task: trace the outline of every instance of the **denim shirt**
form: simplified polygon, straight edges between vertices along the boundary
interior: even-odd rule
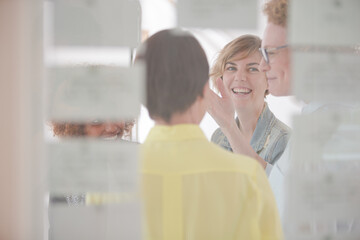
[[[273,165],[280,157],[284,151],[288,142],[290,135],[291,131],[289,127],[275,117],[268,107],[268,106],[265,102],[265,106],[258,120],[257,124],[250,142],[250,144],[257,154],[267,162]],[[230,151],[233,151],[227,138],[219,127],[213,134],[211,138],[211,141],[220,146]],[[239,127],[239,121],[236,117],[236,122]]]

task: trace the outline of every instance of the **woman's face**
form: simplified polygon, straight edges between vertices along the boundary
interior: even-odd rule
[[[237,111],[246,110],[250,110],[255,109],[262,108],[264,104],[264,99],[266,89],[267,91],[268,86],[265,74],[259,70],[259,65],[261,58],[260,53],[255,53],[251,55],[246,58],[240,60],[236,60],[240,58],[241,54],[240,52],[234,56],[233,60],[228,61],[225,65],[223,76],[223,80],[225,88],[232,100]]]
[[[84,131],[86,136],[91,137],[100,137],[106,139],[112,140],[123,137],[122,136],[124,127],[124,123],[122,122],[100,122],[94,121],[94,122],[86,124],[85,127]]]

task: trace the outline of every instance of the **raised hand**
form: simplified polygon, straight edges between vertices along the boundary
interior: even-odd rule
[[[215,83],[221,95],[221,97],[219,96],[211,90],[209,91],[208,95],[208,99],[207,103],[208,103],[207,109],[208,113],[212,116],[219,126],[223,128],[224,127],[228,126],[232,123],[234,122],[234,116],[235,110],[234,105],[231,99],[229,94],[227,93],[222,79],[218,78]]]
[[[219,90],[221,97],[220,97],[210,89],[207,92],[207,110],[210,115],[214,118],[227,138],[232,148],[234,153],[243,154],[254,158],[265,168],[267,164],[252,148],[249,141],[247,141],[242,133],[239,129],[234,119],[235,108],[233,103],[229,95],[226,90],[223,82],[221,78],[216,79],[216,85]]]

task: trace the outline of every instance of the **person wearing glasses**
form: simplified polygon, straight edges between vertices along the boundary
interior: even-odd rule
[[[208,83],[209,68],[206,55],[201,46],[194,36],[185,31],[177,29],[160,31],[149,38],[145,43],[144,51],[139,51],[136,61],[145,60],[147,70],[146,77],[146,104],[150,117],[155,121],[155,125],[150,131],[142,147],[141,155],[142,163],[142,182],[145,216],[145,239],[169,239],[173,240],[188,239],[283,239],[277,210],[265,172],[255,160],[243,155],[234,154],[208,141],[199,125],[206,111],[208,95],[210,91]]]
[[[290,128],[276,118],[269,108],[265,100],[268,90],[268,85],[265,74],[259,70],[259,65],[261,58],[261,54],[258,49],[261,47],[261,39],[253,35],[244,35],[235,39],[226,45],[220,52],[211,71],[210,77],[221,96],[221,97],[212,92],[208,111],[220,126],[212,135],[211,141],[221,146],[227,150],[248,155],[256,159],[266,170],[269,173],[273,164],[277,161],[284,151],[286,147],[290,134]],[[237,116],[234,121],[234,111]]]
[[[267,23],[265,29],[261,48],[259,49],[263,57],[260,63],[260,70],[266,74],[268,81],[269,89],[270,93],[276,96],[287,96],[292,94],[291,89],[292,82],[291,75],[291,63],[290,58],[291,50],[287,40],[288,34],[287,29],[288,7],[288,0],[270,0],[265,5],[263,10],[267,18]],[[286,176],[290,176],[290,162],[293,154],[291,150],[293,144],[291,138],[283,154],[274,166],[269,177],[269,180],[273,190],[278,206],[280,212],[280,216],[284,216],[285,196],[286,191],[285,186]],[[342,113],[349,110],[353,111],[359,107],[357,105],[345,104],[337,101],[337,98],[332,102],[308,102],[301,112],[307,114],[322,111],[338,111]],[[327,219],[337,226],[339,218],[334,216],[329,215]],[[309,220],[316,226],[316,214],[309,213]],[[353,220],[348,224],[343,224],[343,228],[351,229],[351,226],[359,223]],[[332,139],[328,140],[327,144],[340,137],[336,131],[332,134]],[[323,167],[327,170],[327,160],[317,165],[317,169]],[[360,54],[356,48],[345,49],[353,54]],[[337,140],[333,146],[341,145],[343,142]],[[337,92],[336,88],[333,95],[337,96]],[[294,185],[289,185],[288,189],[294,187]],[[348,209],[352,208],[351,202]],[[315,46],[314,50],[318,50]],[[347,141],[352,141],[351,138]],[[294,206],[289,204],[290,207]],[[330,50],[334,51],[334,48]]]
[[[267,18],[267,23],[265,28],[260,50],[262,57],[259,67],[260,71],[265,73],[268,81],[268,88],[270,93],[275,96],[287,96],[291,95],[290,51],[287,40],[287,24],[288,4],[288,0],[269,0],[264,6],[263,11]],[[273,167],[269,176],[269,180],[273,190],[278,206],[281,218],[283,217],[284,207],[284,176],[287,172],[289,167],[290,156],[291,138],[283,154]]]
[[[287,42],[287,8],[288,0],[271,0],[265,4],[264,11],[268,21],[265,29],[261,48],[259,49],[263,57],[260,66],[261,71],[265,72],[268,82],[270,93],[275,96],[287,96],[291,95],[291,88],[290,55],[290,51]]]

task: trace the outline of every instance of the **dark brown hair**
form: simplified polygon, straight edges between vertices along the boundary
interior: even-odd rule
[[[146,91],[147,95],[145,104],[148,109],[151,119],[160,118],[165,121],[169,122],[173,114],[187,110],[195,101],[198,96],[203,97],[203,89],[208,80],[209,67],[205,53],[201,46],[194,36],[188,32],[177,29],[171,30],[164,30],[157,33],[150,37],[145,43],[145,50],[138,54],[137,59],[144,60],[146,64]]]

